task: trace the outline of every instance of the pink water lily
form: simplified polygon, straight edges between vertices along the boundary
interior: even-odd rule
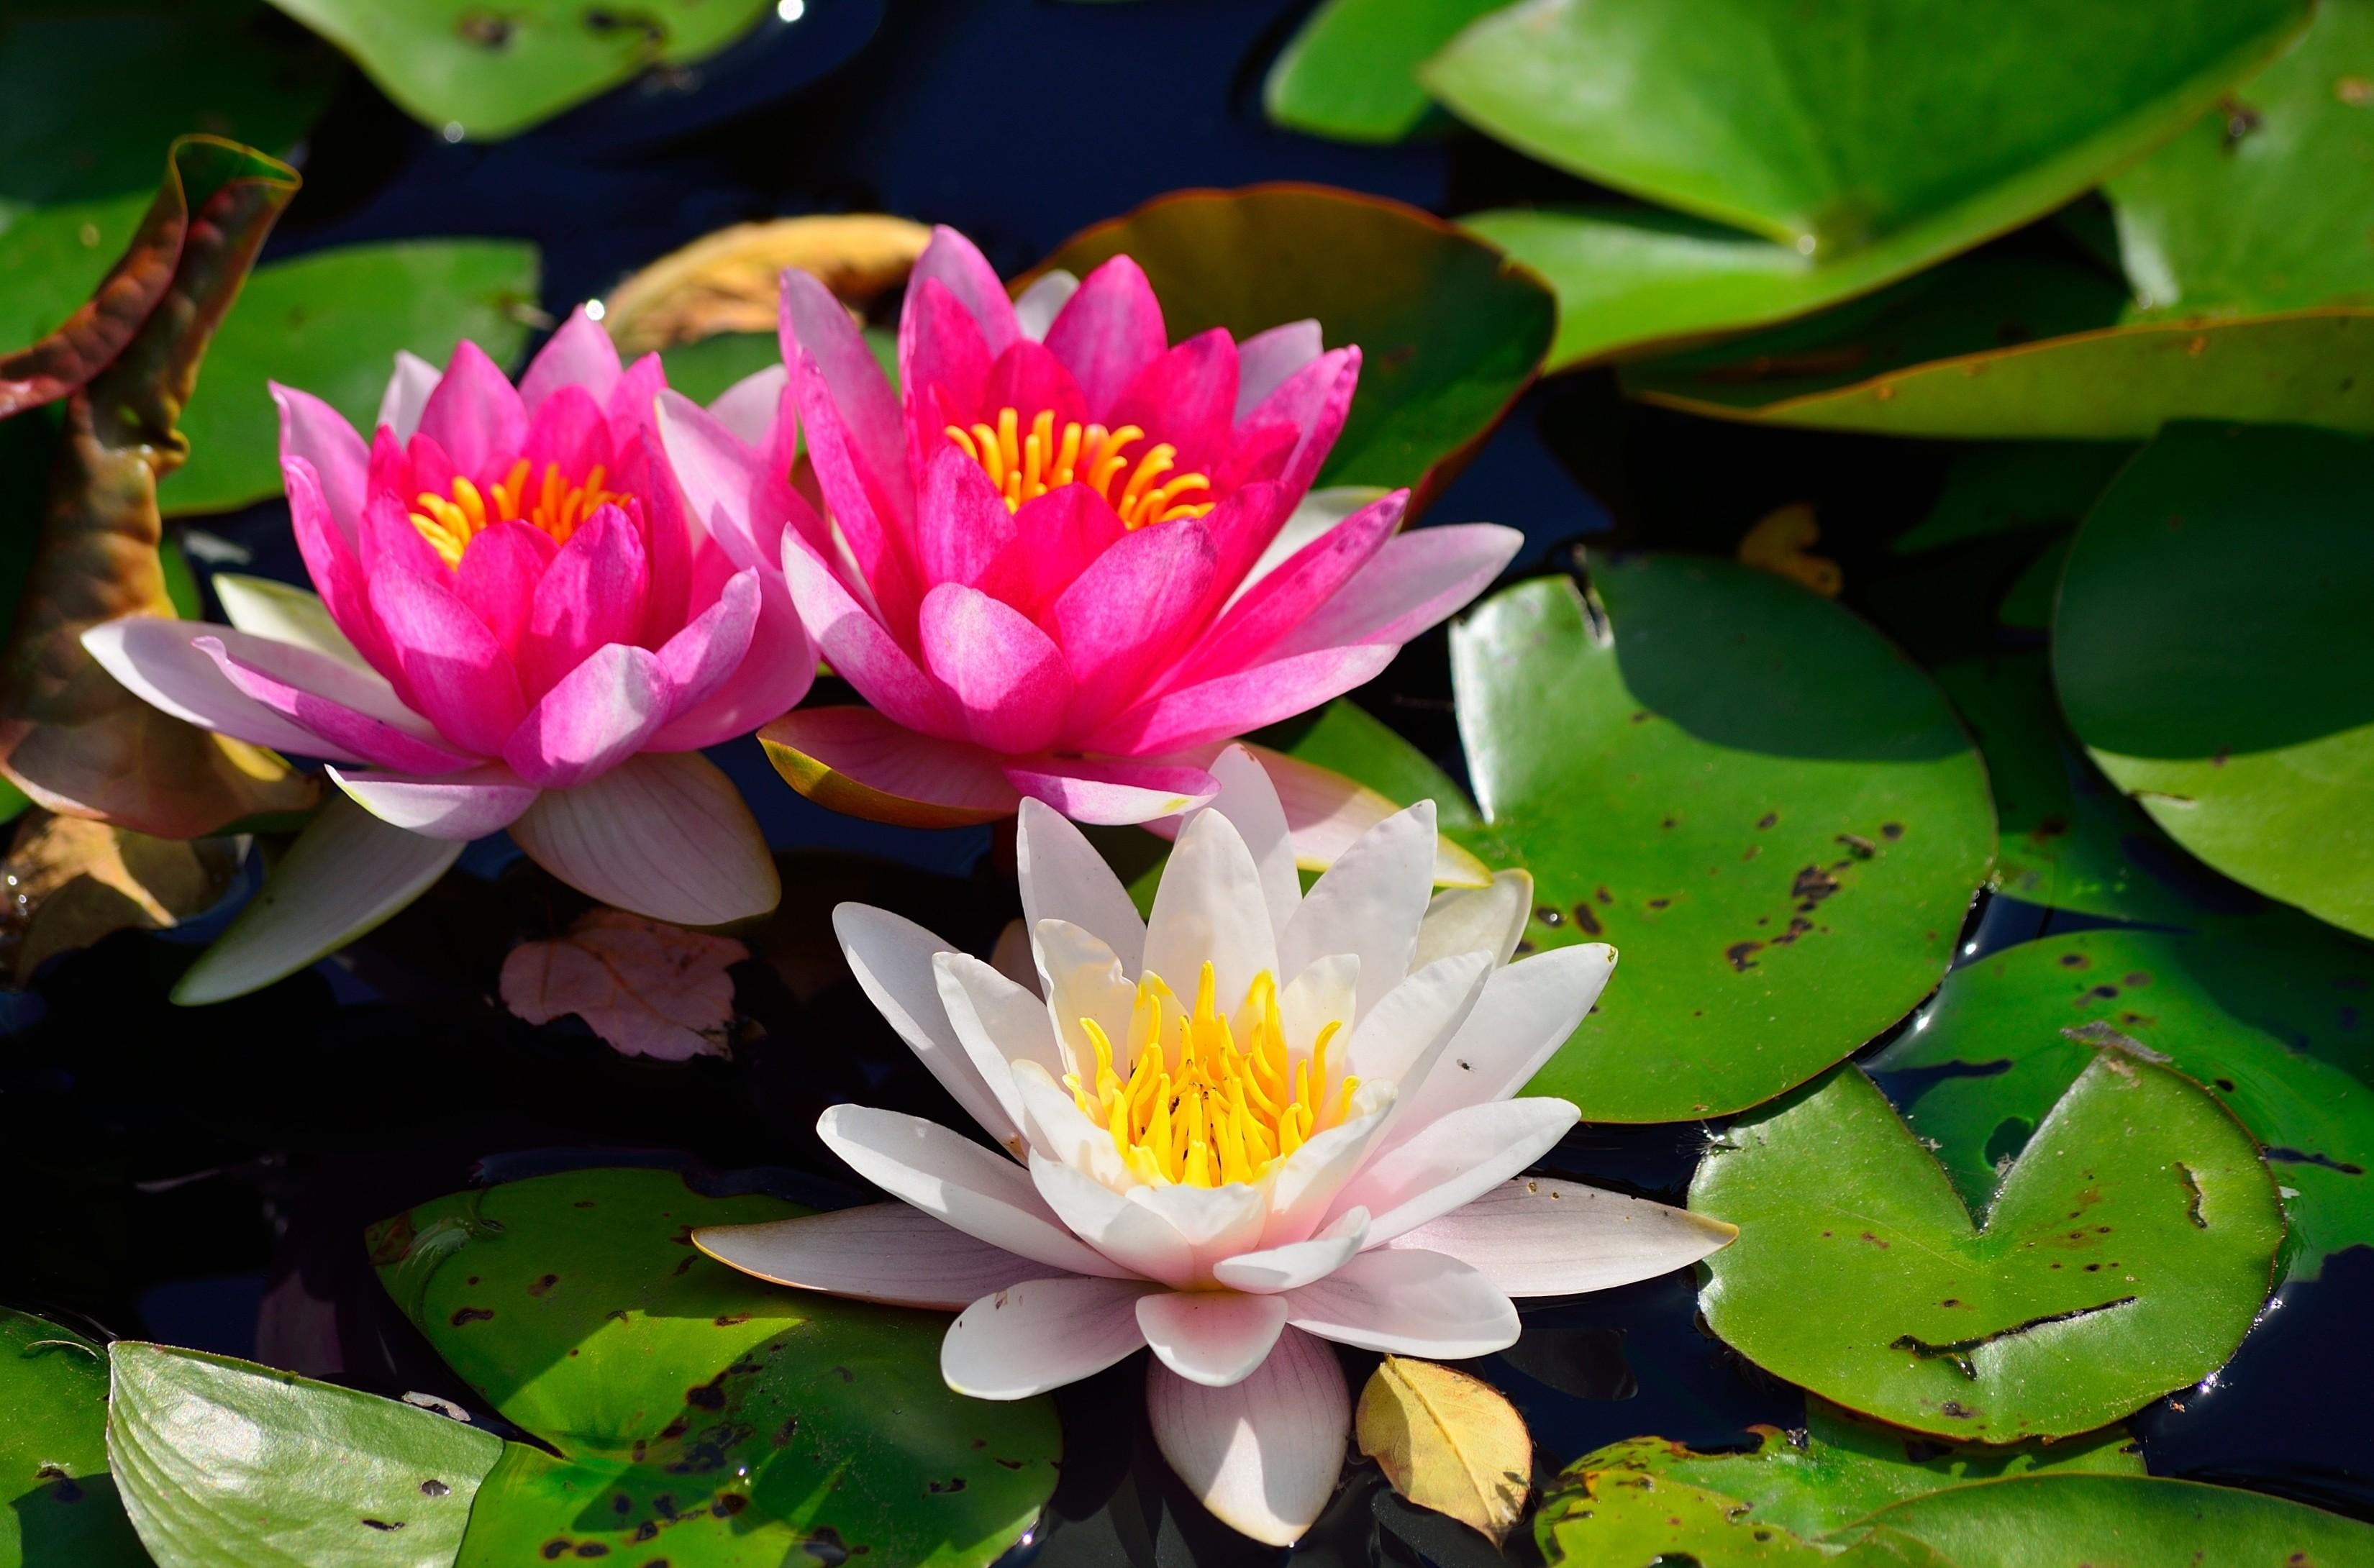
[[[821,511],[747,443],[678,399],[663,400],[662,436],[698,510],[761,537],[779,533],[788,587],[827,663],[873,705],[797,711],[762,731],[787,778],[826,803],[890,820],[945,825],[1009,815],[1030,796],[1081,822],[1119,823],[1166,817],[1211,797],[1210,758],[1226,740],[1313,708],[1377,675],[1403,642],[1465,603],[1508,564],[1521,536],[1490,524],[1398,532],[1407,492],[1388,494],[1256,576],[1343,427],[1361,362],[1357,346],[1323,350],[1318,322],[1293,322],[1240,343],[1217,328],[1172,345],[1146,274],[1118,256],[1078,283],[1055,274],[1016,302],[969,240],[941,228],[915,266],[905,300],[895,395],[846,311],[815,279],[794,270],[783,277],[781,335],[791,380],[783,416],[801,425]]]
[[[651,427],[664,380],[656,355],[625,368],[601,327],[579,311],[553,336],[515,387],[476,345],[463,342],[442,371],[402,355],[369,444],[319,397],[278,385],[282,464],[297,541],[319,600],[225,591],[231,626],[135,617],[94,628],[85,644],[121,682],[158,707],[239,740],[328,761],[339,788],[384,824],[452,845],[507,827],[524,851],[558,876],[604,902],[681,924],[717,924],[770,909],[781,892],[762,838],[734,787],[697,751],[749,731],[797,701],[811,682],[815,657],[773,562],[730,520],[696,520],[687,509]],[[761,433],[777,403],[778,374],[731,392],[711,416]]]
[[[835,917],[846,956],[871,1000],[986,1136],[985,1143],[912,1115],[839,1105],[817,1124],[824,1141],[899,1202],[695,1233],[695,1244],[730,1265],[790,1286],[958,1313],[942,1344],[949,1387],[986,1398],[1021,1398],[1088,1376],[1148,1346],[1147,1400],[1160,1451],[1217,1517],[1262,1541],[1292,1542],[1319,1516],[1342,1466],[1351,1401],[1330,1341],[1371,1351],[1463,1359],[1506,1348],[1522,1331],[1510,1298],[1603,1290],[1688,1265],[1728,1243],[1733,1228],[1685,1211],[1546,1176],[1515,1180],[1578,1120],[1573,1104],[1520,1093],[1594,1003],[1616,962],[1606,944],[1572,945],[1509,963],[1534,901],[1523,872],[1429,898],[1436,849],[1430,802],[1379,823],[1303,895],[1279,797],[1249,753],[1229,747],[1213,764],[1217,799],[1186,821],[1146,920],[1080,831],[1035,799],[1022,802],[1017,845],[1036,989],[886,911],[844,904]]]

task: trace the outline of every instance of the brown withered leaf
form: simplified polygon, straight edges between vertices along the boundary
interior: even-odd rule
[[[1737,549],[1737,558],[1744,564],[1795,580],[1826,598],[1837,598],[1843,587],[1842,570],[1835,561],[1808,552],[1821,535],[1813,505],[1800,502],[1779,508],[1757,521],[1743,537]]]
[[[931,236],[927,227],[884,214],[812,216],[740,224],[711,233],[650,264],[622,282],[605,303],[604,324],[622,353],[641,354],[726,333],[773,333],[777,326],[780,274],[788,266],[812,273],[843,303],[860,307],[905,278]]]
[[[174,614],[160,563],[157,484],[185,459],[187,443],[175,427],[214,329],[231,304],[266,233],[297,188],[293,170],[252,149],[206,136],[177,142],[172,165],[187,192],[207,192],[190,213],[170,285],[113,359],[66,400],[65,425],[53,462],[39,542],[0,671],[0,770],[36,802],[60,813],[98,818],[159,837],[183,838],[212,833],[241,819],[302,811],[313,803],[319,786],[272,753],[209,733],[159,712],[118,685],[81,647],[85,629],[127,614]]]
[[[9,900],[0,911],[0,951],[6,951],[9,971],[20,984],[51,955],[91,945],[119,929],[167,929],[211,906],[222,895],[237,868],[237,852],[230,840],[165,840],[99,822],[34,811],[19,823],[0,872]]]
[[[744,943],[605,907],[591,910],[562,938],[522,943],[505,958],[499,989],[507,1009],[527,1023],[540,1024],[573,1012],[619,1052],[675,1060],[726,1053],[725,1029],[734,1013],[734,988],[728,966],[750,956]]]
[[[1355,1415],[1359,1452],[1375,1460],[1394,1490],[1409,1502],[1466,1523],[1498,1545],[1521,1516],[1532,1485],[1532,1441],[1522,1418],[1496,1388],[1466,1374],[1431,1363],[1387,1355],[1365,1387]]]

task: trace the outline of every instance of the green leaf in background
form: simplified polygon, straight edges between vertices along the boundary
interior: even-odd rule
[[[1938,982],[1993,849],[1993,822],[1982,767],[1941,693],[1917,668],[1850,612],[1785,579],[1726,561],[1628,556],[1597,562],[1592,582],[1605,619],[1563,578],[1520,584],[1475,608],[1451,634],[1454,691],[1469,768],[1487,827],[1451,831],[1489,864],[1528,868],[1541,903],[1526,937],[1536,946],[1607,940],[1624,954],[1620,980],[1531,1087],[1575,1100],[1588,1119],[1648,1123],[1723,1114],[1769,1099],[1856,1049],[1902,1017]]]
[[[1279,54],[1264,81],[1264,107],[1274,123],[1309,133],[1356,142],[1395,143],[1417,129],[1433,109],[1432,99],[1416,79],[1416,67],[1475,20],[1508,4],[1510,0],[1324,0]]]
[[[2109,182],[2123,264],[2145,315],[2184,316],[2270,312],[2328,304],[2374,305],[2374,246],[2368,242],[2366,215],[2374,209],[2374,0],[2321,0],[2308,31],[2271,66],[2236,87],[2220,109]]]
[[[1967,1202],[1983,1203],[2001,1159],[2016,1154],[2064,1090],[2113,1036],[2138,1042],[2213,1093],[2266,1148],[2265,1158],[2292,1197],[2293,1275],[2312,1279],[2329,1252],[2374,1242],[2374,1050],[2357,1026],[2362,995],[2374,980],[2374,951],[2293,914],[2228,922],[2199,935],[2101,929],[2017,944],[1955,970],[1915,1029],[1870,1064],[1875,1073],[1907,1072],[1918,1088],[1905,1112]]]
[[[1700,1308],[1711,1330],[1760,1366],[1851,1409],[1912,1430],[1993,1443],[2086,1433],[2207,1375],[2231,1357],[2265,1300],[2285,1227],[2274,1186],[2248,1131],[2193,1082],[2115,1044],[2102,1049],[2045,1117],[1975,1214],[1873,1082],[1851,1065],[1735,1124],[1702,1161],[1691,1187],[1690,1208],[1742,1227],[1739,1241],[1710,1259]]]
[[[663,1557],[675,1568],[770,1568],[805,1557],[954,1567],[989,1563],[1015,1543],[1052,1494],[1060,1440],[1051,1403],[973,1401],[948,1391],[937,1369],[945,1316],[858,1304],[765,1284],[695,1252],[692,1227],[780,1219],[799,1211],[766,1196],[708,1199],[668,1170],[609,1168],[539,1177],[427,1203],[376,1228],[371,1246],[387,1289],[457,1373],[509,1419],[555,1445],[561,1457],[515,1445],[488,1480],[461,1562],[465,1568],[525,1562],[557,1539],[579,1556]]]
[[[112,1377],[107,1439],[128,1511],[162,1568],[446,1568],[455,1561],[480,1483],[506,1446],[499,1437],[426,1410],[217,1355],[124,1340],[110,1350]]]
[[[0,1568],[146,1568],[148,1561],[118,1499],[106,1450],[107,1352],[91,1340],[44,1319],[0,1307]]]
[[[1959,261],[1833,311],[1714,346],[1623,369],[1624,390],[1644,401],[1700,415],[1813,428],[1986,439],[2145,440],[2171,420],[2215,418],[2303,424],[2341,430],[2374,430],[2374,379],[2353,369],[2374,347],[2374,310],[2345,307],[2204,322],[2125,322],[2125,290],[2080,266],[1984,255]]]
[[[656,0],[617,10],[551,0],[523,0],[496,8],[472,0],[411,0],[397,6],[376,0],[272,0],[276,6],[342,48],[397,105],[428,125],[484,140],[512,135],[655,66],[688,64],[713,53],[740,37],[773,8],[769,0]]]
[[[1422,506],[1493,428],[1535,373],[1554,331],[1555,301],[1540,284],[1486,245],[1423,211],[1378,198],[1304,185],[1170,194],[1075,236],[1044,263],[1080,275],[1123,252],[1146,269],[1174,341],[1219,325],[1241,337],[1290,321],[1316,317],[1330,348],[1357,343],[1364,355],[1358,388],[1346,423],[1318,483],[1413,487]]]
[[[2156,1568],[2216,1562],[2307,1568],[2374,1562],[2374,1527],[2262,1492],[2144,1476],[2055,1474],[2016,1477],[1928,1493],[1872,1515],[1863,1524],[1922,1543],[1960,1564],[1994,1568],[2063,1568],[2085,1563]]]
[[[1834,1539],[1812,1540],[1758,1520],[1734,1498],[1686,1482],[1620,1470],[1598,1470],[1574,1474],[1534,1516],[1535,1540],[1549,1568],[1670,1568],[1689,1563],[1731,1568],[1962,1568],[1927,1547],[1893,1532],[1848,1527]]]
[[[519,310],[537,298],[538,260],[535,246],[505,240],[413,240],[327,251],[256,270],[215,338],[203,378],[181,421],[192,447],[189,461],[159,495],[169,515],[231,509],[280,493],[276,412],[265,383],[273,380],[322,396],[359,429],[369,432],[399,350],[409,350],[441,368],[459,340],[475,340],[500,365],[516,360],[527,334]]]
[[[1969,446],[1955,450],[1943,489],[1933,510],[1892,543],[1896,554],[1913,554],[1967,541],[2047,528],[2074,528],[2138,448],[2121,442],[2041,441]]]
[[[2366,600],[2374,584],[2374,531],[2367,526],[2366,499],[2374,490],[2374,443],[2315,431],[2191,427],[2173,429],[2145,451],[2101,498],[2079,532],[2063,575],[2053,638],[2053,673],[2070,724],[2110,778],[2190,852],[2248,886],[2361,934],[2374,934],[2374,825],[2364,808],[2374,785],[2374,640],[2366,636]]]

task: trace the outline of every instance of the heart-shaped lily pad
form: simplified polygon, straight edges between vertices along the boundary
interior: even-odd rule
[[[1421,504],[1487,436],[1534,376],[1550,342],[1557,307],[1546,288],[1488,246],[1428,213],[1379,198],[1305,185],[1276,185],[1227,192],[1197,191],[1166,196],[1072,238],[1044,264],[1082,275],[1116,253],[1132,255],[1152,281],[1173,342],[1218,325],[1242,337],[1288,322],[1315,317],[1329,347],[1357,344],[1365,355],[1355,402],[1318,484],[1415,487]]]
[[[631,1563],[662,1557],[675,1568],[776,1568],[784,1562],[870,1560],[950,1568],[991,1562],[1022,1536],[1052,1492],[1060,1439],[1047,1401],[979,1402],[949,1392],[937,1371],[945,1317],[779,1289],[729,1270],[692,1249],[691,1228],[782,1218],[800,1211],[768,1196],[706,1198],[668,1170],[605,1168],[535,1178],[429,1202],[377,1227],[371,1242],[387,1289],[455,1370],[508,1418],[552,1445],[559,1455],[514,1445],[486,1481],[463,1562],[489,1564],[610,1554]]]
[[[2374,1561],[2374,1527],[2313,1507],[2251,1491],[2144,1476],[2056,1474],[2016,1477],[1925,1494],[1874,1514],[1862,1524],[1930,1547],[1956,1563],[1991,1568],[2067,1568],[2074,1564],[2111,1564],[2177,1568],[2213,1562],[2309,1568]]]
[[[2198,1085],[2116,1045],[2103,1050],[2046,1116],[1975,1218],[1935,1160],[1865,1075],[1851,1066],[1740,1121],[1702,1162],[1690,1189],[1691,1209],[1741,1226],[1741,1240],[1711,1260],[1700,1306],[1712,1331],[1766,1369],[1850,1408],[1911,1429],[1994,1443],[2087,1432],[2210,1374],[2233,1354],[2265,1299],[2285,1226],[2274,1186],[2248,1132]]]
[[[119,1501],[106,1450],[107,1352],[88,1339],[43,1319],[0,1307],[0,1568],[147,1568],[148,1561]]]
[[[1673,1568],[1674,1564],[1753,1565],[1757,1568],[1960,1568],[1957,1563],[1918,1542],[1892,1532],[1849,1527],[1836,1539],[1810,1540],[1757,1520],[1737,1500],[1706,1488],[1623,1470],[1599,1470],[1576,1476],[1554,1503],[1546,1502],[1535,1519],[1536,1541],[1549,1568]]]
[[[2365,635],[2365,603],[2374,585],[2374,531],[2366,527],[2366,496],[2374,489],[2374,446],[2363,439],[2301,430],[2178,427],[2152,443],[2102,497],[2081,530],[2064,571],[2054,626],[2053,673],[2069,723],[2107,773],[2185,848],[2231,878],[2360,934],[2374,934],[2374,837],[2366,828],[2366,802],[2374,787],[2374,641]]]
[[[2105,1040],[2124,1036],[2158,1054],[2215,1094],[2266,1147],[2266,1159],[2292,1197],[2293,1273],[2312,1278],[2327,1252],[2374,1242],[2374,1052],[2358,1024],[2374,972],[2374,951],[2288,913],[2227,922],[2203,935],[2099,929],[2016,945],[1956,969],[1914,1030],[1872,1063],[1876,1073],[1907,1073],[1907,1115],[1967,1202],[1981,1204],[1994,1185],[1997,1162],[2016,1153]]]
[[[1298,130],[1350,141],[1387,143],[1400,140],[1419,127],[1434,109],[1429,96],[1415,76],[1416,68],[1471,22],[1506,5],[1508,0],[1324,0],[1280,53],[1264,81],[1264,105],[1273,121]]]
[[[1675,556],[1618,556],[1595,564],[1592,604],[1565,578],[1520,584],[1474,610],[1451,635],[1454,688],[1466,755],[1486,826],[1448,829],[1489,864],[1530,869],[1540,905],[1526,937],[1536,947],[1606,940],[1623,954],[1622,978],[1531,1087],[1574,1100],[1591,1120],[1661,1122],[1736,1111],[1781,1093],[1864,1044],[1908,1012],[1937,982],[1993,848],[1993,820],[1981,766],[1942,695],[1923,674],[1850,612],[1789,581],[1732,563]]]

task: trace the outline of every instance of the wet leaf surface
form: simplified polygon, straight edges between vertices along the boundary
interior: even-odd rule
[[[1468,1374],[1432,1363],[1388,1355],[1369,1377],[1355,1412],[1355,1437],[1360,1454],[1376,1460],[1397,1493],[1421,1507],[1453,1517],[1499,1544],[1521,1517],[1531,1489],[1533,1445],[1522,1417],[1496,1389]]]
[[[727,966],[750,957],[744,943],[605,907],[589,911],[563,937],[523,943],[506,956],[499,985],[505,1006],[527,1023],[541,1024],[565,1015],[577,1015],[614,1047],[628,1054],[679,1060],[697,1055],[723,1055],[727,1052],[726,1027],[734,1014],[734,984]]]
[[[1900,1533],[1963,1563],[1999,1568],[2070,1568],[2105,1562],[2178,1565],[2213,1560],[2291,1565],[2347,1564],[2374,1559],[2374,1527],[2305,1505],[2247,1491],[2149,1477],[2063,1474],[2020,1477],[1928,1494],[1879,1512],[1864,1522],[1877,1530]],[[2204,1557],[2204,1543],[2214,1544],[2215,1558]]]
[[[1680,1560],[1727,1568],[1958,1568],[1957,1564],[1924,1546],[1890,1531],[1850,1530],[1843,1541],[1811,1541],[1757,1520],[1733,1498],[1706,1489],[1637,1472],[1601,1470],[1577,1476],[1535,1515],[1536,1540],[1551,1568],[1668,1568]]]
[[[1741,1240],[1710,1260],[1700,1306],[1711,1329],[1760,1366],[1851,1409],[1918,1431],[1992,1443],[2086,1433],[2212,1373],[2232,1355],[2265,1300],[2284,1227],[2274,1185],[2248,1132],[2198,1085],[2126,1048],[2106,1045],[2041,1121],[1978,1211],[1968,1207],[1936,1161],[1863,1072],[1850,1066],[1733,1125],[1692,1181],[1691,1209],[1741,1226]]]
[[[0,1307],[0,1564],[2,1568],[145,1568],[149,1561],[119,1502],[106,1451],[107,1352],[100,1345],[57,1324]]]

